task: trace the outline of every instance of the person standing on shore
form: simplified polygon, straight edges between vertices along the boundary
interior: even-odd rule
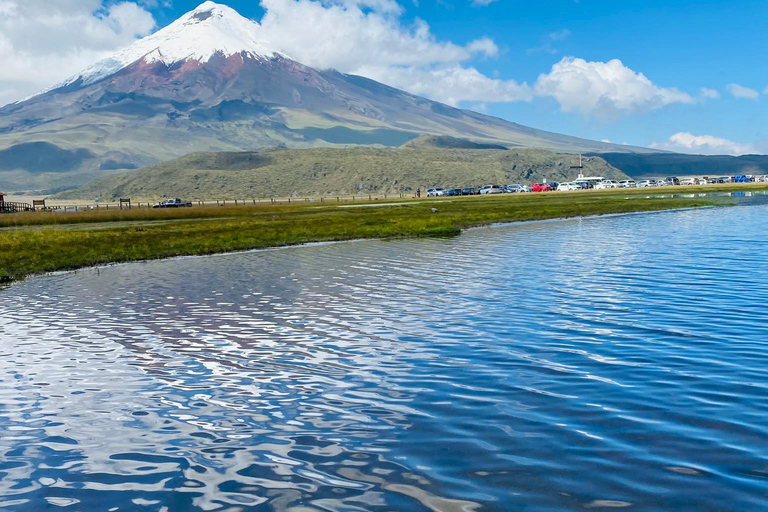
[[[420,199],[421,193],[420,188],[418,188],[416,194],[418,199],[419,197]]]

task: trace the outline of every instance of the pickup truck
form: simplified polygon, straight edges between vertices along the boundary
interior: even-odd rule
[[[153,205],[153,208],[170,208],[189,207],[193,206],[191,202],[185,202],[178,198],[173,199],[169,199],[159,203]]]

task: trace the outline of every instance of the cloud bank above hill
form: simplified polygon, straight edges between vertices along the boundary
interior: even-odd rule
[[[745,144],[732,141],[724,138],[707,135],[696,135],[686,132],[681,132],[673,135],[665,142],[652,144],[651,147],[659,149],[677,152],[704,155],[729,155],[738,156],[748,154],[758,154],[762,153],[757,144]]]

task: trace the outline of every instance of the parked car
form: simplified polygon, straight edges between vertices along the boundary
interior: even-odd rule
[[[544,192],[549,191],[551,190],[549,185],[545,183],[532,183],[530,186],[533,192]]]
[[[427,197],[433,197],[444,196],[446,191],[442,188],[429,188],[427,191]]]
[[[730,183],[733,181],[732,177],[728,176],[720,176],[722,177],[718,177],[716,183]]]
[[[479,193],[478,188],[468,187],[463,189],[462,190],[462,195],[478,195]]]
[[[481,188],[479,193],[482,195],[495,194],[503,193],[503,189],[500,186],[496,185],[486,185]]]
[[[689,185],[687,186],[693,185],[697,185],[699,181],[695,178],[684,178],[679,181],[680,186],[681,185]]]
[[[634,188],[638,185],[637,184],[634,180],[622,180],[618,182],[619,188]]]
[[[162,202],[153,205],[153,208],[170,208],[189,207],[193,206],[191,202],[185,202],[178,198],[173,199],[168,199]]]
[[[668,177],[664,180],[667,184],[672,185],[680,185],[680,181],[679,178],[675,177]]]
[[[597,190],[613,188],[610,182],[604,180],[596,183],[595,183],[593,188]]]
[[[753,175],[738,175],[733,177],[733,182],[738,183],[747,183],[755,181]]]
[[[449,196],[459,196],[463,195],[462,193],[462,189],[459,188],[449,189],[446,195]]]
[[[582,185],[578,183],[574,182],[562,182],[564,183],[559,183],[558,187],[555,189],[558,191],[565,191],[582,190]]]
[[[637,183],[637,186],[638,188],[642,188],[651,187],[655,185],[650,181],[652,180],[642,180]]]
[[[507,193],[522,193],[527,192],[526,187],[523,186],[519,184],[514,184],[510,185],[505,186]]]

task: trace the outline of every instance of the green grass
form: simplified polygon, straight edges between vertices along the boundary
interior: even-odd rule
[[[597,192],[511,195],[443,199],[436,202],[405,201],[395,206],[341,208],[336,205],[254,206],[197,208],[173,210],[106,210],[67,214],[43,212],[0,216],[0,282],[10,282],[35,274],[117,262],[137,261],[186,255],[198,255],[317,242],[370,238],[389,238],[446,235],[456,235],[466,228],[494,223],[659,210],[729,204],[729,200],[708,197],[680,198],[647,198],[648,191],[601,191]]]

